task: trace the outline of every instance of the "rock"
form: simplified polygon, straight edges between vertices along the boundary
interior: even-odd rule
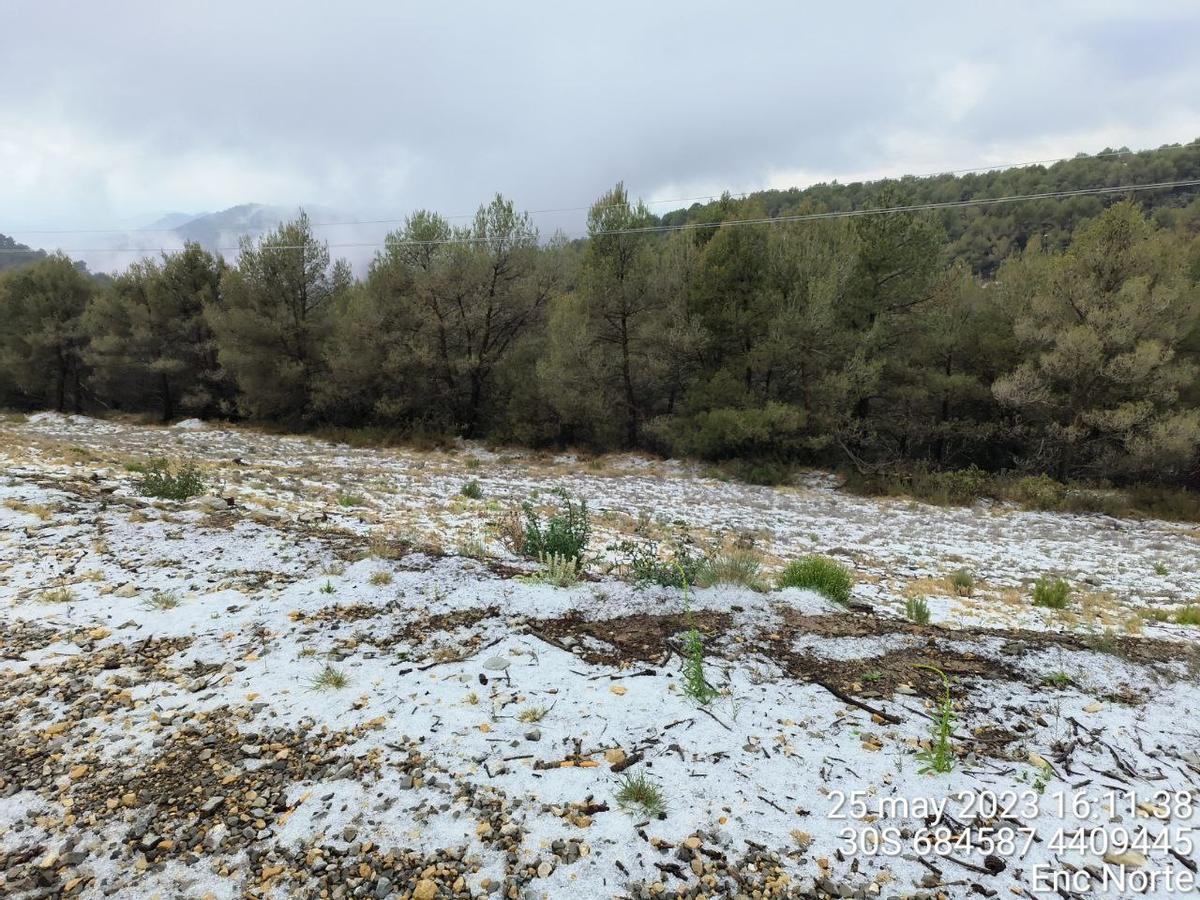
[[[220,848],[228,833],[228,827],[223,823],[217,823],[206,835],[204,841],[205,845],[210,851],[214,851]]]
[[[1143,854],[1134,850],[1130,849],[1120,853],[1112,852],[1104,855],[1103,860],[1109,864],[1132,868],[1139,868],[1145,866],[1147,859]]]
[[[430,879],[422,879],[417,882],[412,895],[413,900],[435,900],[438,891],[436,882]]]
[[[539,729],[534,728],[527,731],[524,736],[526,741],[536,742],[541,740],[542,735]]]
[[[616,765],[625,761],[627,755],[623,749],[619,748],[610,748],[604,752],[606,761],[612,765]]]
[[[224,801],[224,796],[213,796],[206,800],[201,807],[201,812],[205,814],[210,814],[216,810]]]
[[[493,656],[483,662],[483,668],[496,671],[502,671],[510,667],[511,661],[505,657]]]
[[[392,882],[387,877],[380,877],[375,884],[374,896],[380,900],[387,897],[391,893],[392,887]]]
[[[132,584],[127,584],[115,590],[115,596],[122,598],[131,598],[137,595],[137,588]]]

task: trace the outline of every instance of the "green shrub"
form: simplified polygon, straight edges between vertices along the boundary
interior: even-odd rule
[[[693,552],[691,546],[681,540],[677,541],[671,554],[665,558],[658,541],[644,539],[623,541],[609,548],[622,556],[630,578],[637,585],[657,584],[661,586],[681,588],[688,584],[710,584],[707,559]]]
[[[950,471],[927,473],[917,479],[921,495],[943,505],[970,505],[988,494],[988,486],[989,476],[979,468],[972,466],[966,469]]]
[[[843,604],[849,602],[853,581],[850,571],[843,565],[833,560],[819,556],[811,556],[791,562],[778,577],[777,583],[780,588],[793,587],[811,589],[835,602]]]
[[[1008,492],[1009,498],[1025,508],[1048,511],[1062,509],[1067,493],[1066,486],[1044,474],[1021,477],[1012,482]]]
[[[194,464],[189,462],[173,467],[164,459],[150,460],[145,466],[144,472],[138,483],[139,492],[144,496],[182,501],[203,493],[205,489],[205,484],[199,470]]]
[[[923,774],[939,773],[944,774],[953,770],[956,756],[950,739],[953,733],[953,728],[956,717],[954,710],[949,678],[941,669],[930,665],[916,664],[915,668],[927,670],[936,674],[942,680],[943,692],[935,707],[935,713],[928,747],[916,754],[922,765],[919,771]]]
[[[1060,578],[1052,579],[1046,576],[1041,576],[1036,582],[1033,589],[1033,602],[1034,606],[1056,609],[1063,609],[1067,607],[1069,600],[1070,588],[1067,582]]]
[[[803,447],[806,436],[806,418],[802,407],[771,401],[762,406],[724,405],[739,402],[743,390],[736,386],[729,386],[734,396],[720,396],[720,391],[708,398],[715,407],[687,416],[665,417],[653,420],[648,427],[650,439],[674,455],[691,456],[713,461],[768,458],[790,455]]]
[[[931,617],[931,611],[925,598],[921,597],[909,598],[906,602],[906,617],[917,624],[924,625],[929,624]]]
[[[1172,521],[1200,521],[1200,492],[1179,488],[1148,486],[1135,486],[1126,489],[1125,494],[1132,511],[1151,517]]]
[[[685,614],[689,627],[684,637],[685,651],[683,670],[683,692],[701,705],[706,705],[721,694],[707,680],[704,669],[704,653],[703,640],[694,622],[690,602],[689,583],[680,568]]]
[[[1114,488],[1108,484],[1064,483],[1045,475],[1019,475],[1007,472],[987,473],[975,468],[957,471],[932,471],[926,468],[915,467],[867,475],[852,470],[844,473],[843,488],[852,493],[869,496],[909,496],[929,503],[957,505],[970,504],[982,498],[1011,502],[1027,509],[1085,513],[1099,513],[1114,516],[1145,516],[1174,521],[1200,521],[1200,493],[1186,489],[1148,485]]]
[[[726,477],[749,484],[763,486],[774,486],[791,483],[794,476],[793,467],[784,461],[761,460],[736,460],[722,464],[721,471]]]
[[[974,579],[970,572],[964,569],[959,569],[951,575],[951,584],[955,591],[960,596],[971,596],[974,586]]]
[[[477,480],[471,480],[463,485],[460,490],[461,495],[469,499],[477,500],[483,498],[483,489]]]
[[[580,564],[590,537],[591,527],[586,501],[574,499],[565,489],[559,489],[554,492],[559,497],[559,509],[544,523],[528,500],[522,505],[525,519],[522,552],[527,558],[534,559],[555,556],[573,559]]]
[[[1200,606],[1190,605],[1176,613],[1175,622],[1181,625],[1196,626],[1200,626]]]

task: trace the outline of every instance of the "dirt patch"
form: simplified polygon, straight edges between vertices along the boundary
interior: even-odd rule
[[[865,699],[890,697],[897,692],[920,695],[934,700],[943,694],[943,684],[940,677],[927,666],[943,671],[954,682],[956,694],[961,695],[960,685],[969,691],[972,681],[1023,681],[1022,674],[1000,662],[982,655],[950,648],[932,637],[925,645],[891,650],[876,656],[851,659],[832,659],[792,649],[794,634],[786,633],[773,639],[764,637],[762,648],[765,654],[780,663],[791,676],[800,680],[819,683]]]
[[[670,639],[694,625],[702,632],[709,635],[723,633],[730,628],[732,617],[726,613],[700,612],[688,617],[682,614],[656,615],[638,614],[597,621],[586,620],[577,615],[534,621],[529,624],[530,632],[548,642],[572,651],[590,663],[621,666],[638,662],[662,665],[671,654]],[[611,650],[578,643],[584,637],[609,645]]]
[[[1135,636],[1109,634],[1098,636],[988,627],[963,627],[948,629],[933,625],[922,626],[901,619],[872,615],[804,615],[787,608],[778,608],[789,639],[801,634],[834,638],[849,637],[883,637],[906,635],[930,641],[945,640],[968,642],[972,640],[997,639],[1005,642],[1001,649],[1002,654],[1017,656],[1028,651],[1055,647],[1084,652],[1088,651],[1108,653],[1135,664],[1148,665],[1195,662],[1198,648],[1181,641],[1164,640]]]

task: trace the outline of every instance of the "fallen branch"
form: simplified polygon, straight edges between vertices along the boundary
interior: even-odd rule
[[[813,682],[827,691],[843,702],[868,712],[879,717],[884,721],[894,725],[902,724],[903,720],[893,715],[859,700],[822,680],[815,680]]]

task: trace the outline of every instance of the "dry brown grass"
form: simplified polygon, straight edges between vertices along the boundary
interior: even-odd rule
[[[55,511],[55,507],[45,504],[31,504],[17,500],[9,499],[4,502],[5,507],[14,511],[23,513],[33,515],[41,521],[48,521],[52,516]]]

